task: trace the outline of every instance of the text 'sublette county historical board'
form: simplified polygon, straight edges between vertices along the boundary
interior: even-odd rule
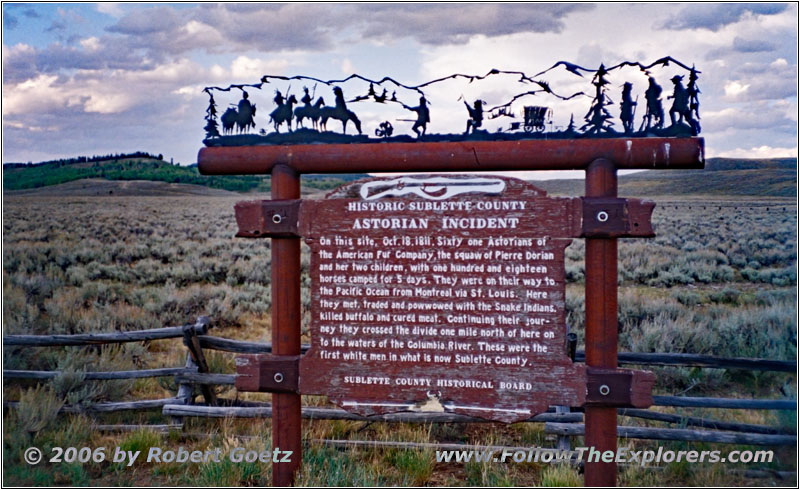
[[[582,406],[586,391],[585,367],[573,364],[566,353],[564,252],[571,240],[564,237],[580,235],[580,199],[546,197],[545,192],[521,180],[507,178],[434,176],[422,179],[407,177],[359,181],[334,191],[324,200],[303,202],[302,234],[311,248],[311,347],[300,364],[300,392],[326,394],[333,402],[347,410],[364,415],[406,411],[450,412],[508,422],[526,419],[555,405]]]

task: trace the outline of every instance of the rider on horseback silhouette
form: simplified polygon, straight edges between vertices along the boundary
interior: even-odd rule
[[[274,124],[276,134],[277,133],[281,124],[287,123],[289,131],[291,131],[291,121],[293,114],[293,105],[297,103],[295,96],[290,94],[287,100],[285,100],[282,94],[276,90],[276,95],[273,100],[277,104],[277,108],[270,113],[270,119]]]
[[[303,87],[304,93],[303,97],[301,98],[301,102],[306,106],[311,106],[312,100],[312,98],[307,87]]]
[[[342,89],[339,87],[334,87],[333,90],[335,97],[335,107],[338,109],[342,109],[347,110],[346,103],[344,98]]]
[[[250,102],[248,93],[243,90],[242,99],[238,102],[237,121],[236,123],[240,131],[245,132],[250,126],[255,127],[254,117],[255,115],[255,105]]]
[[[347,109],[345,100],[342,89],[339,87],[334,87],[333,90],[335,97],[335,103],[333,107],[322,107],[320,111],[321,125],[322,131],[326,130],[326,126],[327,120],[332,118],[341,121],[343,125],[343,131],[346,135],[346,126],[348,121],[352,121],[354,124],[359,134],[361,134],[361,125],[360,121],[354,112]]]

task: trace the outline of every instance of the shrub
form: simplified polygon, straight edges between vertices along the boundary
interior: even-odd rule
[[[69,350],[59,363],[58,370],[63,373],[52,381],[52,385],[57,391],[61,397],[65,397],[69,404],[75,406],[87,406],[100,401],[119,400],[129,393],[134,384],[133,380],[85,380],[84,371],[113,371],[130,370],[136,367],[136,358],[141,359],[144,354],[144,348],[136,343],[102,347],[97,354],[85,351],[73,349]]]
[[[702,296],[694,291],[689,290],[679,289],[671,293],[671,297],[672,297],[685,306],[691,307],[702,303]]]
[[[714,302],[719,303],[725,303],[734,304],[738,303],[739,298],[741,294],[740,290],[730,287],[725,287],[724,289],[718,292],[712,293],[709,298]]]
[[[29,434],[33,434],[42,430],[52,423],[63,405],[63,400],[59,399],[50,387],[40,386],[26,390],[21,393],[18,407],[15,413],[15,417],[20,426]]]

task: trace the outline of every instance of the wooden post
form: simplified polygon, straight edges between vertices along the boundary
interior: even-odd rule
[[[183,405],[191,405],[193,402],[193,396],[194,386],[192,383],[180,382],[176,398],[181,399]],[[188,352],[185,364],[185,368],[197,371],[197,366],[192,358],[191,352]],[[171,419],[171,424],[179,424],[183,427],[183,417],[173,417]]]
[[[585,263],[586,364],[591,367],[614,369],[617,364],[617,238],[587,238]],[[585,407],[585,445],[601,453],[607,451],[617,451],[617,426],[616,407]],[[617,174],[614,164],[604,159],[597,159],[590,164],[586,171],[586,197],[617,197]],[[585,462],[585,486],[616,486],[617,463]],[[604,221],[602,216],[584,216],[584,220],[593,219]],[[586,457],[592,456],[588,451]]]
[[[198,339],[193,325],[188,325],[183,327],[184,335],[184,344],[189,351],[191,357],[197,367],[198,372],[203,373],[209,373],[210,371]],[[217,406],[217,401],[213,386],[204,384],[200,384],[200,389],[207,404],[213,406]]]
[[[562,170],[583,169],[587,171],[587,197],[615,197],[617,193],[616,169],[684,169],[704,167],[703,138],[654,138],[610,138],[559,140],[442,142],[409,144],[403,143],[264,145],[232,147],[219,146],[202,148],[198,155],[199,172],[204,175],[237,175],[272,174],[272,199],[292,200],[300,197],[299,174],[357,172],[451,172],[523,170]],[[617,365],[617,249],[616,238],[586,238],[586,284],[587,364],[595,369],[612,371]],[[293,356],[300,355],[299,238],[287,236],[272,238],[273,354]],[[273,482],[277,485],[291,485],[295,471],[300,467],[300,398],[297,394],[273,394],[274,417],[273,446],[294,451],[291,463],[275,465]],[[616,405],[605,402],[605,395],[618,406],[625,394],[608,392],[609,387],[602,382],[591,406],[586,408],[586,443],[601,451],[616,449]],[[614,485],[616,481],[616,464],[587,464],[586,485]],[[630,230],[604,230],[601,225],[598,230],[611,234],[605,236],[625,236]],[[621,212],[620,202],[613,202],[617,214]],[[240,236],[256,236],[245,230]]]
[[[300,238],[272,238],[271,243],[272,338],[273,355],[301,355],[300,337],[301,332],[300,267]],[[289,463],[273,463],[273,486],[293,486],[296,472],[299,468],[302,460],[301,431],[301,395],[290,393],[274,393],[272,397],[273,403],[272,440],[273,450],[292,451]],[[296,199],[300,197],[300,178],[297,172],[288,166],[278,165],[273,168],[271,174],[271,199]]]

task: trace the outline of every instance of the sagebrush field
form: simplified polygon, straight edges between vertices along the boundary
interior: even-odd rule
[[[269,341],[270,309],[269,240],[236,239],[233,205],[243,197],[24,197],[5,197],[3,213],[3,334],[64,334],[135,330],[190,323],[199,315],[209,315],[215,336],[248,340]],[[653,215],[657,238],[622,240],[619,247],[620,351],[692,353],[787,360],[797,359],[797,208],[792,201],[720,201],[661,202]],[[267,485],[270,481],[269,464],[142,464],[126,469],[107,463],[27,466],[20,458],[25,447],[120,445],[138,449],[158,445],[198,448],[240,444],[255,447],[269,446],[269,420],[187,419],[184,431],[161,435],[145,431],[119,435],[92,430],[97,423],[165,423],[160,410],[104,415],[54,415],[61,404],[83,406],[102,401],[173,397],[177,385],[169,378],[128,381],[84,381],[81,372],[182,366],[187,352],[178,339],[100,348],[3,348],[3,369],[56,370],[65,373],[37,389],[35,382],[4,382],[5,400],[22,401],[22,408],[4,412],[4,479],[11,485],[185,485],[200,486]],[[571,485],[582,481],[575,468],[532,464],[435,464],[432,451],[396,449],[329,449],[311,439],[347,439],[469,443],[513,446],[554,445],[539,424],[370,424],[342,421],[304,421],[304,436],[309,442],[299,483],[307,485]],[[749,398],[796,398],[796,376],[783,373],[686,368],[657,368],[656,393]],[[621,485],[762,485],[767,481],[746,479],[728,469],[751,469],[744,465],[689,465],[675,462],[658,472],[633,468],[621,468]],[[579,349],[583,349],[583,240],[575,240],[566,252],[568,325],[579,335]],[[796,412],[701,409],[666,409],[659,410],[724,420],[795,428]],[[796,448],[776,448],[775,462],[760,467],[795,472]],[[233,373],[233,354],[210,353],[210,363],[216,372]],[[308,341],[308,275],[303,274],[304,342]],[[729,450],[731,446],[691,443],[665,443],[679,449],[719,448]],[[238,394],[240,399],[269,400],[268,394]],[[638,448],[653,447],[653,441],[620,441]],[[620,425],[644,424],[641,420],[620,418]],[[304,404],[325,404],[319,397],[305,397]],[[307,274],[308,256],[303,254],[303,271]],[[773,479],[771,484],[795,484]],[[237,397],[232,388],[224,396]]]

